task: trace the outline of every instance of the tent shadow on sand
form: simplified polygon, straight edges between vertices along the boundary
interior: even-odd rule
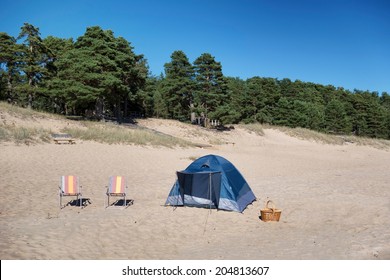
[[[221,156],[213,155],[206,155],[196,160],[188,166],[185,170],[177,172],[177,179],[172,187],[165,204],[167,206],[189,206],[220,209],[230,211],[243,212],[247,206],[257,199],[245,179],[234,165],[229,161]]]

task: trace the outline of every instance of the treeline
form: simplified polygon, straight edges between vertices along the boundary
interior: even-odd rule
[[[253,77],[246,80],[223,76],[222,65],[209,53],[201,54],[192,64],[183,51],[174,51],[171,56],[171,60],[164,65],[165,73],[155,77],[149,73],[147,62],[142,54],[135,54],[130,42],[121,37],[115,37],[111,30],[103,30],[97,26],[87,28],[85,34],[75,40],[58,38],[51,36],[41,39],[39,29],[25,22],[18,37],[14,38],[6,33],[0,31],[0,99],[22,106],[67,115],[81,115],[99,118],[115,117],[120,121],[135,114],[150,117],[170,118],[189,122],[191,112],[219,120],[225,124],[258,122],[286,126],[307,128],[328,133],[343,134],[351,134],[390,139],[390,94],[356,90],[352,91],[330,85],[324,85],[296,80]]]

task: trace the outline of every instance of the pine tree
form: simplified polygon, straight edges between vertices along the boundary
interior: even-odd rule
[[[129,99],[136,102],[137,98],[137,91],[144,86],[147,73],[147,67],[142,55],[135,55],[129,43],[121,37],[115,38],[111,30],[104,31],[100,27],[96,26],[87,28],[85,34],[77,39],[73,48],[67,51],[59,57],[55,64],[58,70],[57,77],[52,82],[52,91],[65,102],[65,109],[66,113],[74,113],[83,114],[85,110],[95,110],[97,116],[102,118],[103,112],[114,115],[120,121]]]
[[[184,121],[189,120],[191,104],[193,103],[194,97],[194,90],[195,86],[194,81],[194,71],[192,66],[184,52],[179,50],[172,53],[170,62],[164,65],[166,76],[162,84],[163,93],[162,94],[167,104],[168,113],[170,118]]]
[[[228,77],[226,78],[227,86],[227,97],[219,113],[218,112],[220,121],[224,124],[234,124],[239,123],[242,119],[243,115],[243,111],[244,105],[243,107],[244,100],[246,93],[246,82],[239,78],[234,78]]]
[[[4,32],[0,32],[0,73],[1,79],[0,96],[4,96],[3,99],[5,99],[10,103],[17,102],[18,98],[17,93],[14,87],[20,82],[19,63],[20,65],[21,46],[16,43],[16,39]]]
[[[21,31],[17,39],[17,40],[24,39],[23,49],[23,53],[20,62],[20,69],[24,74],[26,78],[25,84],[21,85],[20,90],[26,94],[27,98],[27,102],[28,108],[32,108],[34,99],[36,95],[39,91],[40,82],[44,79],[47,74],[47,70],[46,65],[51,59],[51,52],[47,49],[40,36],[39,28],[36,27],[28,23],[23,23],[25,24],[21,27]]]
[[[335,99],[333,99],[326,105],[325,112],[325,125],[326,131],[338,134],[350,133],[352,128],[352,125],[346,113],[344,106],[339,100]]]
[[[195,73],[196,80],[197,84],[197,89],[196,93],[195,102],[198,108],[203,111],[207,117],[212,118],[218,118],[222,112],[217,112],[217,108],[224,105],[224,101],[226,100],[227,96],[227,84],[222,72],[222,68],[221,63],[217,62],[214,57],[207,53],[204,53],[194,61]]]

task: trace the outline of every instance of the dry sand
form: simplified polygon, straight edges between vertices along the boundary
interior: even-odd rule
[[[230,259],[390,259],[390,151],[351,144],[341,145],[326,145],[293,138],[277,130],[265,129],[265,136],[259,136],[240,128],[227,132],[211,132],[172,121],[144,120],[139,124],[165,133],[191,140],[198,143],[211,143],[213,147],[201,148],[164,148],[123,145],[110,145],[78,140],[76,145],[39,144],[27,146],[0,142],[0,259]],[[183,207],[175,208],[162,206],[175,180],[175,171],[184,169],[196,158],[208,154],[218,154],[230,160],[243,174],[258,199],[242,213]],[[80,175],[84,198],[90,198],[91,204],[83,209],[69,205],[60,211],[58,192],[59,179],[61,175]],[[129,179],[129,198],[134,199],[134,204],[125,209],[118,207],[105,208],[105,190],[110,175],[123,175]],[[259,211],[268,199],[273,200],[282,213],[280,222],[266,223],[259,220]]]

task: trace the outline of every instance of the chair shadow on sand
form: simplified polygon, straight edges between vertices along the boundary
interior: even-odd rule
[[[132,199],[119,199],[115,201],[108,206],[109,207],[122,207],[120,208],[124,207],[126,208],[134,204],[134,200]]]
[[[67,206],[72,206],[79,207],[83,208],[92,203],[90,199],[88,198],[83,198],[79,199],[74,199],[70,201],[61,208],[63,208]]]

